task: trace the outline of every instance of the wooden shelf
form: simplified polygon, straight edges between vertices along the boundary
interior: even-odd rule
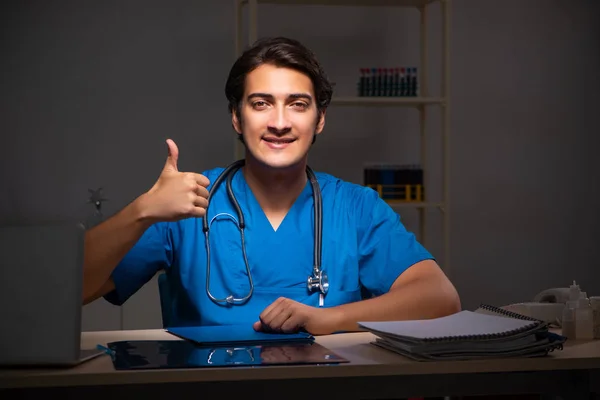
[[[421,7],[440,0],[257,0],[257,4],[274,4],[295,5],[293,4],[302,5],[317,5],[340,6],[379,6],[402,7]],[[241,4],[248,3],[248,0],[241,0]]]
[[[334,96],[331,101],[331,105],[342,106],[388,106],[411,107],[418,107],[424,105],[440,105],[444,103],[444,99],[440,97],[336,97]]]

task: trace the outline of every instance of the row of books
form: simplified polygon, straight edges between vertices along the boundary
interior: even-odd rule
[[[360,76],[357,85],[357,95],[360,97],[411,97],[418,96],[418,73],[416,67],[397,67],[393,68],[359,68]]]

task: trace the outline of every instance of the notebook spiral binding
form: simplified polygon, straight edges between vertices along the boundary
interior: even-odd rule
[[[512,318],[534,322],[537,324],[525,326],[521,328],[506,331],[499,333],[485,334],[463,335],[454,336],[432,337],[423,339],[424,342],[429,342],[444,343],[458,341],[502,339],[531,329],[535,327],[541,328],[540,332],[547,330],[547,325],[544,321],[534,318],[513,312],[488,304],[480,304],[481,309]]]
[[[535,322],[544,323],[542,320],[527,316],[514,312],[503,309],[502,308],[487,304],[481,304],[479,307],[484,310],[490,311],[499,314],[509,317],[522,320],[526,320]]]

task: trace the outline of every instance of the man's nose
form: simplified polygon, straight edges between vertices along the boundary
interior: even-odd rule
[[[277,133],[285,133],[291,129],[291,123],[286,111],[285,107],[278,107],[273,109],[273,111],[268,123],[268,129]]]

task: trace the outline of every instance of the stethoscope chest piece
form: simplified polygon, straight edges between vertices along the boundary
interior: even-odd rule
[[[318,291],[322,294],[327,294],[329,287],[329,283],[327,273],[320,269],[316,269],[313,271],[313,275],[309,276],[307,280],[307,285],[309,292]]]

